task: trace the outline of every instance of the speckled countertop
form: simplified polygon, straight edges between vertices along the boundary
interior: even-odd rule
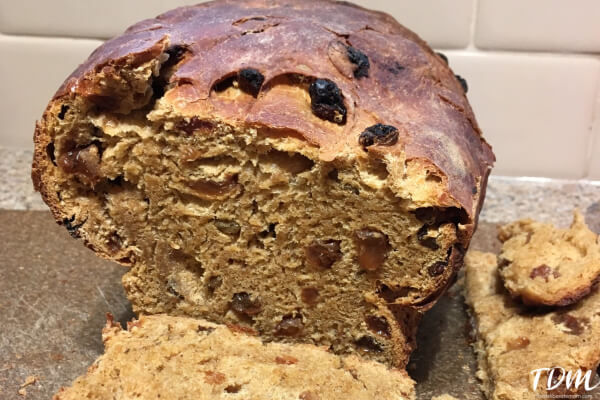
[[[530,217],[542,221],[552,222],[564,226],[568,225],[571,219],[571,211],[575,206],[588,214],[600,213],[600,181],[577,181],[557,180],[538,178],[521,178],[499,177],[492,176],[489,181],[484,208],[480,216],[480,221],[491,222],[511,221],[516,219]],[[43,210],[47,209],[37,193],[33,191],[30,176],[30,170],[32,155],[31,150],[20,150],[8,149],[0,147],[0,209],[21,210]]]

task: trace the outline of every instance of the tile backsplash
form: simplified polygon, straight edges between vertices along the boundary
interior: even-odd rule
[[[498,159],[494,175],[528,176],[600,180],[600,23],[600,0],[579,0],[572,2],[559,0],[354,0],[357,4],[390,13],[400,22],[420,35],[433,47],[447,54],[454,71],[467,79],[469,86],[468,96],[486,138],[493,146]],[[105,39],[116,35],[133,23],[180,5],[194,4],[199,0],[107,0],[100,2],[76,0],[21,0],[20,2],[0,1],[0,81],[4,95],[0,100],[0,147],[31,148],[34,122],[41,114],[48,100],[69,73]]]

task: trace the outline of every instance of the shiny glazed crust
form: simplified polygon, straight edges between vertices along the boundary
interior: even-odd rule
[[[407,363],[420,313],[431,307],[453,280],[476,225],[494,155],[479,130],[461,84],[444,61],[420,39],[386,14],[369,11],[347,3],[328,1],[218,1],[180,8],[134,25],[122,35],[103,44],[61,85],[36,128],[32,180],[58,221],[99,255],[133,267],[123,280],[136,312],[190,315],[230,323],[238,312],[267,340],[300,341],[329,345],[338,353],[351,353],[354,345],[367,348],[368,356],[401,368]],[[221,201],[242,186],[246,195],[262,184],[260,195],[288,194],[288,204],[319,205],[323,221],[334,221],[330,226],[293,231],[311,217],[302,209],[280,212],[276,203],[258,202],[258,215],[238,215],[254,206],[251,198],[233,200],[227,209],[189,221]],[[224,272],[217,305],[211,304],[201,289],[211,291],[216,268],[233,269],[245,264],[266,269],[264,275],[250,278]],[[161,211],[175,209],[189,218],[170,230],[168,239],[151,230],[162,226]],[[242,159],[244,166],[206,163],[200,167],[214,175],[203,175],[181,164],[192,164],[213,151],[221,160]],[[264,174],[265,164],[283,166],[253,187],[229,178]],[[322,306],[301,304],[299,290],[313,290],[327,276],[327,285],[318,287]],[[254,246],[245,260],[223,256],[233,240],[237,252]],[[216,241],[207,250],[189,237],[206,235]],[[354,268],[362,250],[375,268]],[[289,339],[274,331],[291,321],[295,324]],[[160,197],[170,187],[177,186],[176,202]],[[207,192],[199,201],[194,191],[212,191],[211,206],[205,207]],[[312,259],[326,266],[320,270],[302,270]],[[320,86],[330,86],[323,96],[313,92]],[[287,183],[304,183],[302,194],[292,185]],[[263,262],[277,257],[290,263]],[[383,263],[377,251],[391,255]],[[277,290],[263,290],[265,281]],[[316,324],[331,318],[326,328]],[[179,241],[178,231],[189,235]],[[246,222],[261,217],[255,226]]]

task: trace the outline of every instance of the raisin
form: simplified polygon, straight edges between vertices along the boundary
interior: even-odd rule
[[[252,316],[258,314],[262,309],[259,300],[252,300],[249,294],[245,292],[240,292],[233,295],[231,303],[231,307],[234,312],[248,316]]]
[[[315,305],[318,301],[319,295],[319,291],[315,288],[309,287],[307,288],[303,288],[301,292],[301,298],[304,303],[311,305]]]
[[[60,106],[62,107],[61,108],[60,111],[57,117],[61,120],[64,120],[64,118],[66,114],[69,110],[69,106],[68,106],[64,104]]]
[[[58,165],[64,172],[68,173],[81,174],[91,179],[100,177],[100,160],[101,156],[98,144],[93,143],[85,147],[79,147],[60,155],[58,159]]]
[[[325,120],[339,124],[345,123],[346,111],[341,92],[337,85],[329,79],[318,79],[309,86],[309,93],[311,100],[311,108],[314,114],[318,117]]]
[[[397,143],[399,134],[398,129],[392,126],[378,123],[365,129],[359,136],[359,144],[365,148],[374,145],[391,146]]]
[[[299,334],[302,330],[304,326],[302,320],[302,316],[298,314],[296,315],[288,314],[282,318],[282,321],[278,323],[275,329],[275,335],[280,336],[295,336]]]
[[[222,284],[222,277],[220,276],[211,276],[206,284],[209,294],[214,294],[214,293]]]
[[[355,232],[355,241],[357,248],[358,261],[362,269],[369,271],[376,271],[384,262],[390,249],[388,238],[385,234],[375,230],[364,229]]]
[[[79,230],[84,224],[86,222],[85,220],[82,222],[78,224],[74,224],[75,219],[75,215],[72,215],[71,218],[63,218],[62,223],[65,227],[70,235],[74,238],[78,238],[80,237]]]
[[[211,371],[205,371],[205,376],[204,380],[206,383],[215,385],[223,383],[226,379],[225,375],[219,372]]]
[[[446,55],[440,52],[436,52],[436,53],[445,63],[446,64],[448,65],[449,64],[448,59]]]
[[[526,347],[530,344],[530,340],[526,337],[521,336],[521,337],[516,338],[507,342],[507,350],[510,350],[509,351],[522,349]]]
[[[557,314],[552,317],[552,321],[558,324],[563,324],[568,329],[567,333],[574,335],[581,335],[587,326],[585,326],[589,321],[585,318],[577,318],[567,313],[560,313],[562,314]]]
[[[375,338],[368,336],[364,336],[357,340],[356,343],[360,350],[366,353],[380,353],[384,350],[382,346]]]
[[[257,97],[264,82],[265,78],[258,70],[249,68],[239,71],[237,79],[238,79],[238,85],[241,90],[247,93],[252,95],[253,97]]]
[[[238,236],[240,233],[241,228],[239,224],[234,221],[226,220],[216,220],[214,223],[217,229],[221,232],[227,235],[234,236]]]
[[[464,78],[459,75],[455,75],[456,78],[459,82],[462,87],[464,92],[467,93],[468,91],[468,86],[467,82]]]
[[[299,394],[299,400],[320,400],[320,398],[315,392],[309,391],[305,391]]]
[[[288,355],[281,355],[283,356],[278,356],[274,359],[277,364],[290,365],[296,364],[298,361],[298,359],[292,356]]]
[[[234,385],[229,385],[223,390],[228,393],[237,393],[241,390],[242,386],[243,385],[237,384],[232,384]]]
[[[46,152],[48,157],[54,166],[58,166],[57,165],[55,154],[55,147],[54,142],[50,142],[46,147]]]
[[[442,275],[445,270],[447,266],[447,262],[445,261],[437,261],[429,266],[428,268],[428,272],[431,277]]]
[[[388,338],[391,336],[390,327],[388,323],[386,318],[379,316],[371,316],[366,317],[365,321],[369,330],[381,336]]]
[[[407,288],[391,289],[388,285],[384,284],[379,284],[378,289],[377,287],[376,293],[379,297],[385,300],[386,302],[391,304],[395,302],[398,298],[407,296],[410,290]]]
[[[418,231],[417,234],[417,238],[420,244],[430,249],[434,250],[438,250],[439,246],[436,241],[435,237],[428,236],[428,231],[429,227],[427,225],[423,225]]]
[[[340,241],[336,240],[325,240],[317,239],[312,242],[312,244],[305,248],[305,257],[310,265],[317,268],[330,268],[334,263],[342,258],[342,254],[340,248]]]
[[[193,117],[188,121],[181,121],[177,126],[178,129],[183,131],[189,135],[197,131],[201,131],[204,132],[212,130],[214,127],[213,123],[209,121],[197,118],[198,117]]]
[[[209,199],[226,195],[233,191],[239,187],[237,174],[228,176],[224,181],[220,181],[200,180],[191,182],[187,185],[192,189],[201,197]]]
[[[351,63],[355,64],[356,67],[354,71],[355,78],[368,77],[368,71],[369,73],[370,63],[368,57],[364,53],[352,46],[348,46],[347,49],[348,57]]]
[[[545,264],[542,264],[532,270],[529,276],[531,280],[537,277],[541,277],[546,281],[544,282],[548,282],[549,275],[552,273],[556,278],[556,273],[553,273],[553,272],[552,268]]]

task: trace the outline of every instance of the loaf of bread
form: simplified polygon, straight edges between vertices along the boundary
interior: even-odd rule
[[[242,324],[258,332],[265,341],[313,343],[331,348],[337,354],[359,353],[401,368],[414,344],[414,331],[421,312],[433,305],[455,275],[474,230],[494,156],[481,134],[465,95],[466,83],[453,75],[444,57],[436,54],[424,42],[387,15],[345,3],[321,0],[221,0],[175,10],[131,26],[124,34],[103,44],[68,78],[52,99],[36,129],[32,179],[59,223],[101,256],[131,267],[122,281],[136,313],[196,316],[220,323]]]
[[[235,326],[228,327],[190,318],[158,316],[144,316],[130,324],[127,332],[110,319],[102,333],[106,351],[88,370],[87,374],[75,380],[71,387],[62,389],[54,396],[54,400],[122,400],[126,399],[197,400],[227,399],[232,400],[338,400],[342,399],[363,400],[411,400],[415,399],[414,384],[405,371],[391,370],[376,362],[361,360],[358,356],[339,357],[314,345],[298,344],[294,345],[274,343],[264,345],[256,338],[248,335]]]

